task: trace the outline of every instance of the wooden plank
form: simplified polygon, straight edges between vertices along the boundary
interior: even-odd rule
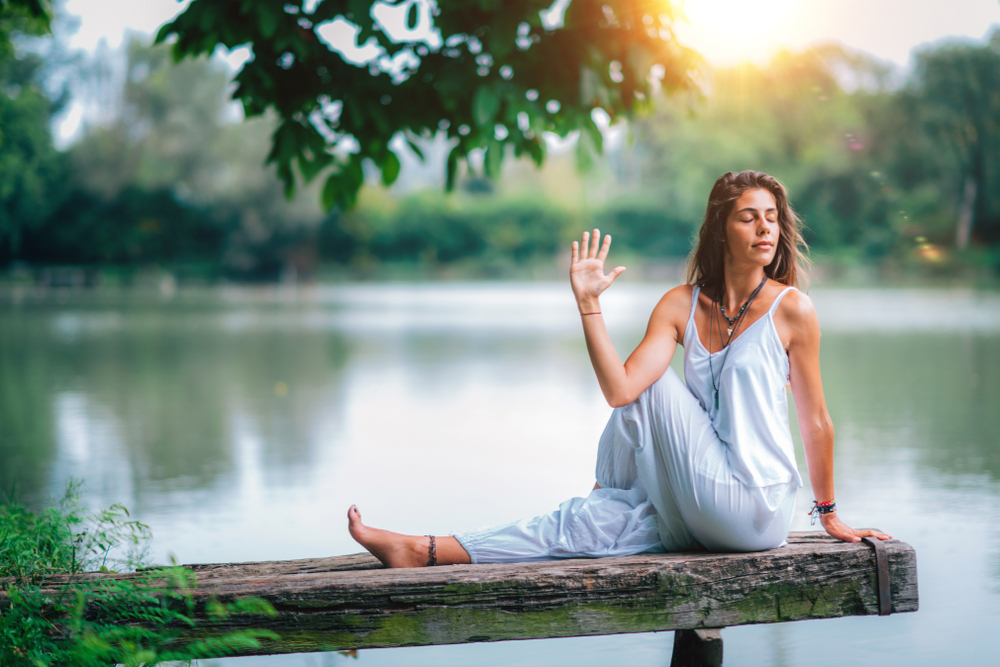
[[[369,554],[294,561],[189,566],[198,576],[197,598],[203,603],[215,595],[221,602],[254,595],[270,601],[279,612],[277,618],[235,617],[199,632],[214,632],[246,627],[268,628],[280,634],[282,641],[265,645],[259,653],[275,653],[442,644],[704,628],[878,614],[875,554],[869,545],[844,543],[817,532],[791,534],[788,546],[764,552],[732,554],[693,553],[649,554],[616,558],[564,560],[500,565],[468,565],[386,570]],[[918,610],[916,558],[913,548],[897,539],[886,542],[890,567],[894,613]]]

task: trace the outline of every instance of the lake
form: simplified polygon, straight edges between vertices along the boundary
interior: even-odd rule
[[[153,529],[153,561],[220,562],[319,557],[360,551],[346,531],[345,509],[357,502],[367,524],[403,532],[444,534],[543,513],[592,487],[597,440],[610,413],[590,367],[569,285],[541,283],[355,284],[289,288],[223,288],[170,291],[44,291],[7,287],[0,295],[0,483],[35,508],[61,493],[69,478],[84,479],[83,501],[91,509],[121,502]],[[1000,293],[941,289],[815,290],[811,291],[823,329],[821,362],[828,405],[836,427],[837,498],[841,516],[851,525],[880,527],[917,548],[922,608],[918,613],[725,629],[727,665],[908,665],[977,664],[1000,649],[1000,524]],[[388,666],[669,664],[673,633],[361,651],[356,661],[335,653],[218,660],[219,667],[318,665]],[[648,314],[668,285],[629,285],[623,278],[601,300],[609,332],[623,358],[640,341]],[[800,490],[794,530],[808,530],[809,486]],[[798,465],[808,481],[799,444]]]

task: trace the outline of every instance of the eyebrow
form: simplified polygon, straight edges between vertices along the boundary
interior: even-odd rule
[[[758,209],[751,207],[747,207],[736,212],[738,214],[744,212],[750,211],[751,212],[756,212]],[[777,210],[774,206],[765,210],[765,213],[772,212],[776,212]]]

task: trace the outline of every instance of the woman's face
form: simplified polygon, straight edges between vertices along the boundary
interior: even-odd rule
[[[768,266],[774,258],[780,232],[776,202],[771,192],[765,189],[753,189],[745,192],[737,199],[726,222],[726,258],[731,261],[762,266]]]

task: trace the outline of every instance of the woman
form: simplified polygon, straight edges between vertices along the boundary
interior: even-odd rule
[[[690,267],[688,283],[668,291],[653,310],[645,337],[623,365],[605,329],[598,297],[626,268],[603,272],[612,239],[595,230],[572,245],[571,285],[579,307],[589,354],[604,396],[615,409],[598,446],[597,483],[589,496],[564,502],[557,511],[532,519],[447,537],[402,535],[365,526],[355,506],[348,511],[350,534],[388,567],[541,560],[563,557],[598,557],[662,551],[758,551],[785,544],[800,483],[789,426],[786,387],[790,382],[814,494],[813,515],[831,536],[854,543],[866,536],[890,539],[880,531],[852,529],[836,516],[833,475],[833,427],[825,404],[819,371],[819,325],[811,300],[794,287],[799,281],[802,242],[801,223],[789,205],[786,190],[776,179],[758,171],[724,174],[713,187]],[[669,366],[678,343],[684,346],[685,382]]]

